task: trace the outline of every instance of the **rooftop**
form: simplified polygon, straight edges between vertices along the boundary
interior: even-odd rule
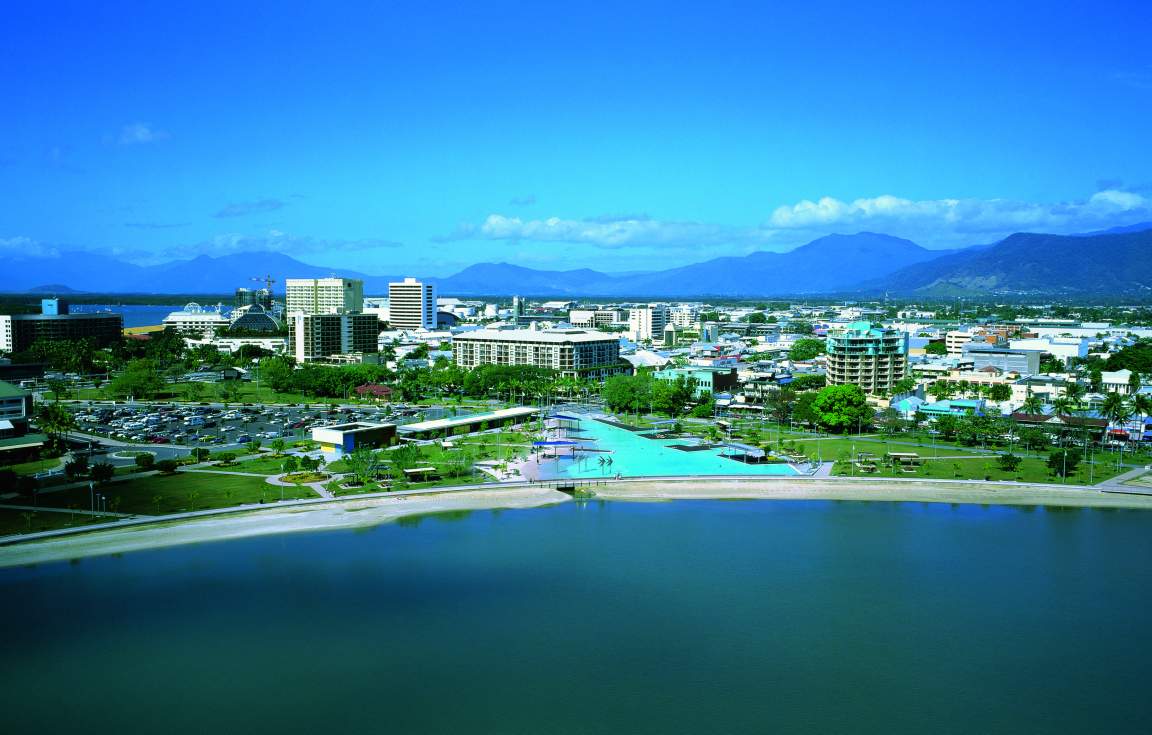
[[[578,342],[602,342],[606,341],[617,342],[618,336],[602,332],[579,329],[558,329],[542,330],[516,329],[508,330],[481,329],[454,335],[453,340],[469,340],[535,342],[560,344]]]

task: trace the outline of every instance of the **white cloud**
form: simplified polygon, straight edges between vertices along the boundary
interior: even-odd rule
[[[0,237],[0,255],[11,258],[30,257],[57,257],[61,253],[57,247],[25,236],[16,236],[8,238]]]
[[[766,241],[768,234],[756,228],[741,228],[705,223],[655,220],[645,215],[602,216],[588,219],[566,219],[555,217],[544,219],[524,219],[491,213],[480,225],[462,224],[447,240],[467,239],[552,242],[583,244],[606,249],[617,249],[638,247],[685,248],[707,245],[735,245]]]
[[[165,131],[154,128],[150,123],[142,122],[135,122],[125,125],[122,129],[119,136],[119,143],[123,145],[135,145],[152,143],[167,139],[170,135]]]
[[[888,195],[845,202],[831,197],[824,197],[816,201],[804,200],[794,205],[778,207],[766,221],[764,228],[818,232],[843,231],[862,228],[933,242],[971,241],[971,235],[1002,236],[1019,231],[1037,231],[1059,233],[1080,232],[1134,222],[1141,218],[1152,217],[1152,201],[1136,193],[1117,190],[1105,190],[1094,194],[1086,200],[1050,204],[1001,199],[957,199],[911,200]]]

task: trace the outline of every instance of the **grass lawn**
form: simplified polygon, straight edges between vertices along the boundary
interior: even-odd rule
[[[10,469],[14,471],[19,475],[28,475],[43,471],[52,469],[61,465],[61,458],[52,458],[33,461],[11,465],[6,465],[0,466],[0,469]]]
[[[210,468],[221,472],[240,473],[251,473],[262,474],[271,476],[281,474],[285,456],[276,457],[272,455],[266,455],[242,461],[226,466],[215,465]]]
[[[121,513],[134,513],[153,515],[227,507],[248,503],[272,502],[281,498],[289,499],[318,497],[310,488],[280,488],[267,484],[263,478],[211,473],[178,473],[174,475],[158,475],[111,483],[96,491],[109,498],[109,508]],[[87,487],[40,494],[40,505],[66,508],[71,505],[81,509],[89,508],[89,492]]]
[[[1051,473],[1046,464],[1046,459],[1034,458],[1024,458],[1015,472],[1007,472],[1000,469],[995,456],[985,457],[972,456],[968,458],[942,459],[935,460],[928,458],[913,472],[906,472],[879,464],[876,472],[863,474],[858,470],[838,463],[833,474],[847,476],[862,476],[943,479],[954,479],[1033,482],[1042,483],[1061,483],[1062,478]],[[1092,466],[1082,463],[1075,473],[1069,475],[1065,481],[1071,484],[1095,484],[1121,473],[1128,468],[1116,468],[1114,464],[1098,463]]]
[[[92,516],[88,515],[53,512],[35,512],[6,509],[0,509],[0,536],[52,530],[90,525],[107,521],[116,520],[116,516]]]

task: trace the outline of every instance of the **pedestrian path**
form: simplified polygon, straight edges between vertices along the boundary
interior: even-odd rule
[[[46,512],[65,513],[90,516],[103,517],[132,518],[143,518],[152,517],[139,514],[130,514],[101,511],[97,511],[37,506],[33,506],[6,504],[0,504],[0,509],[5,510],[13,510],[39,512]]]

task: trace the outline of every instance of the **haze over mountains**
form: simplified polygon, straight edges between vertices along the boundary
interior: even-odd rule
[[[1051,295],[1148,295],[1152,290],[1152,222],[1081,235],[1015,234],[995,244],[948,251],[926,249],[908,240],[876,233],[825,236],[787,252],[757,252],[741,257],[721,257],[686,266],[644,273],[610,274],[588,269],[548,272],[505,263],[479,263],[446,278],[430,278],[444,295],[495,295],[661,297],[760,297],[828,294],[975,295],[997,293]],[[386,294],[388,282],[409,274],[369,275],[345,269],[308,265],[282,253],[252,252],[142,266],[88,252],[66,252],[54,257],[10,257],[0,271],[0,292],[28,292],[51,284],[55,289],[103,293],[226,294],[268,273],[281,282],[286,277],[344,276],[364,279],[366,294]]]

